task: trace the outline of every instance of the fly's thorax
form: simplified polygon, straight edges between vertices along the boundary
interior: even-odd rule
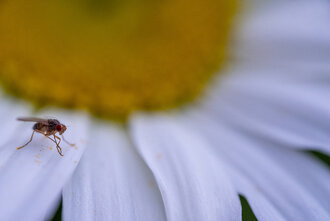
[[[60,124],[60,122],[58,120],[54,119],[49,119],[48,122],[48,130],[46,131],[51,132],[56,131],[56,126]]]

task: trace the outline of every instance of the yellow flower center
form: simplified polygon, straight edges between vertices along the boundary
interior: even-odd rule
[[[58,0],[54,1],[34,0],[9,0],[0,2],[0,81],[4,88],[11,93],[30,100],[40,105],[52,104],[89,110],[100,115],[123,118],[133,111],[142,109],[147,110],[154,110],[168,108],[192,100],[200,91],[212,74],[216,71],[223,60],[229,25],[235,6],[232,0],[82,0]]]

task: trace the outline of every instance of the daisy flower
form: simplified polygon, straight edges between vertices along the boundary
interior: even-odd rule
[[[0,2],[0,82],[4,90],[0,96],[0,220],[50,220],[61,202],[61,215],[63,220],[190,220],[249,220],[248,214],[259,220],[330,220],[330,170],[316,155],[329,161],[330,145],[330,65],[329,2],[324,0],[278,1],[247,1],[237,5],[232,1],[191,1],[188,6],[185,0],[155,2],[147,1],[59,1],[53,2],[16,0]],[[62,142],[63,157],[58,154],[53,143],[38,133],[29,145],[19,150],[14,148],[26,143],[32,132],[29,124],[15,121],[18,116],[54,116],[67,126],[66,139],[77,144],[73,147]],[[26,99],[20,101],[7,94]]]

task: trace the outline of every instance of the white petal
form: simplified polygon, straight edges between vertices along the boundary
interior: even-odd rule
[[[124,129],[116,126],[105,125],[100,123],[96,123],[92,125],[90,134],[88,140],[88,148],[72,178],[63,191],[63,216],[64,220],[72,221],[93,220],[127,220],[160,221],[166,219],[162,199],[159,190],[152,174],[143,161],[132,147],[129,141],[129,137],[125,134]]]
[[[300,183],[301,179],[297,179],[298,175],[291,170],[289,166],[280,165],[272,155],[267,155],[262,149],[269,148],[268,143],[260,139],[260,142],[255,142],[248,137],[224,127],[222,125],[214,123],[213,119],[202,118],[198,120],[199,116],[195,116],[195,123],[188,122],[191,117],[187,117],[187,128],[194,128],[202,133],[220,159],[228,163],[227,164],[235,174],[232,178],[235,185],[245,185],[241,180],[249,179],[249,185],[253,184],[253,188],[270,201],[285,218],[289,220],[330,220],[328,208],[323,207],[322,199],[317,199],[318,195],[305,185]],[[311,177],[316,178],[318,175],[318,182],[323,182],[330,178],[324,174],[324,170],[314,169],[314,172],[319,174]],[[254,194],[246,193],[249,202],[257,201],[258,194]],[[247,187],[237,186],[237,190],[244,191]],[[324,188],[320,191],[328,191],[324,185],[318,184]],[[245,176],[242,178],[238,177],[240,174]],[[319,175],[323,173],[322,179]],[[249,192],[252,187],[248,187]],[[245,195],[245,191],[241,194]],[[313,170],[312,167],[309,171]]]
[[[238,23],[239,25],[236,35],[235,49],[233,53],[235,57],[248,62],[254,61],[260,65],[279,64],[284,64],[291,65],[297,62],[307,62],[328,63],[329,53],[330,47],[329,43],[330,37],[330,30],[328,26],[330,19],[330,14],[328,13],[329,1],[319,0],[310,1],[306,0],[291,1],[271,1],[259,3],[250,8],[246,15],[241,17]]]
[[[205,104],[205,111],[212,115],[220,122],[245,133],[247,135],[265,139],[274,144],[303,149],[314,149],[330,153],[330,106],[329,98],[330,94],[330,30],[327,26],[330,22],[330,15],[327,10],[330,6],[329,1],[305,1],[301,3],[284,1],[280,3],[269,4],[267,10],[258,12],[244,23],[240,41],[235,52],[238,56],[249,51],[248,55],[228,69],[227,75],[222,79],[217,89],[211,92],[212,96]],[[267,61],[267,55],[271,58]]]
[[[266,78],[257,80],[252,84],[253,76],[250,81],[246,82],[247,86],[240,84],[229,84],[223,87],[223,90],[219,96],[221,100],[207,106],[208,111],[213,114],[218,121],[244,132],[248,135],[266,139],[270,142],[279,145],[283,144],[289,147],[304,149],[315,149],[330,153],[330,137],[327,132],[330,130],[330,103],[327,101],[330,96],[330,89],[325,89],[315,83],[304,84],[297,78],[297,82],[281,83],[284,79]]]
[[[241,220],[241,206],[237,195],[232,187],[220,161],[216,160],[212,153],[208,152],[204,143],[193,134],[183,130],[174,117],[165,117],[157,116],[153,117],[135,116],[131,123],[131,134],[139,152],[152,171],[159,186],[165,205],[168,220]]]
[[[0,220],[44,220],[49,218],[52,214],[59,199],[62,188],[72,173],[77,164],[74,162],[79,160],[84,148],[79,139],[86,134],[86,119],[78,115],[73,116],[66,114],[59,114],[59,119],[67,123],[72,122],[66,133],[68,134],[67,138],[77,143],[76,148],[66,145],[63,141],[61,144],[63,151],[64,157],[61,157],[57,152],[53,143],[41,135],[36,133],[32,142],[21,150],[17,150],[16,147],[25,143],[30,138],[32,131],[31,124],[16,121],[16,117],[21,116],[29,116],[26,111],[17,110],[12,108],[13,106],[2,100],[0,102],[2,115],[0,115],[0,122],[4,123],[1,128],[14,128],[11,133],[7,133],[5,137],[1,137],[5,142],[1,142],[0,152]]]
[[[16,101],[1,96],[1,90],[0,92],[0,121],[1,119],[0,135],[1,139],[0,140],[0,147],[4,145],[8,140],[10,138],[16,135],[17,135],[17,128],[19,124],[16,120],[17,116],[22,116],[26,115],[29,111],[29,109],[27,105],[23,105],[19,103]]]
[[[277,221],[286,220],[279,211],[267,197],[263,194],[260,191],[245,175],[229,166],[226,169],[229,174],[231,178],[235,183],[236,190],[242,195],[246,198],[256,217],[261,221],[265,220],[270,221]]]
[[[330,172],[328,168],[315,159],[305,153],[279,147],[277,148],[263,148],[263,151],[269,155],[273,159],[287,172],[298,182],[315,197],[326,210],[330,213]]]

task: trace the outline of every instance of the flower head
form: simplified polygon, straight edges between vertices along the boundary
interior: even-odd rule
[[[38,113],[57,115],[63,123],[69,126],[65,134],[78,145],[63,147],[64,158],[54,154],[53,145],[41,136],[32,141],[30,147],[17,151],[13,147],[24,141],[31,131],[13,121],[19,115],[31,115],[32,111],[27,104],[1,97],[0,120],[6,126],[0,128],[2,136],[0,145],[0,220],[41,220],[51,217],[61,195],[63,204],[62,217],[66,220],[242,220],[242,210],[240,199],[244,197],[258,220],[330,220],[329,168],[304,150],[316,150],[326,154],[330,154],[330,106],[328,101],[330,93],[329,57],[330,31],[328,24],[330,20],[327,0],[294,2],[252,1],[240,12],[232,37],[227,66],[220,71],[223,75],[213,83],[199,100],[191,105],[174,111],[150,112],[132,112],[125,124],[96,119],[86,112],[68,111],[47,108]],[[8,56],[0,56],[0,67],[19,67],[28,70],[25,65],[9,65],[5,61]],[[90,13],[107,11],[108,3],[103,6],[90,9]],[[19,88],[18,82],[3,80],[4,84]],[[192,62],[190,67],[183,67],[179,71],[196,67]],[[113,57],[124,64],[123,57]],[[199,62],[204,63],[202,57],[195,57]],[[172,68],[181,66],[180,60]],[[94,101],[104,102],[97,96]],[[86,0],[89,9],[92,2]],[[158,47],[162,42],[153,42]],[[8,75],[0,75],[8,80]],[[75,0],[67,4],[76,4]],[[193,7],[197,12],[200,7]],[[185,59],[185,54],[178,57]]]

